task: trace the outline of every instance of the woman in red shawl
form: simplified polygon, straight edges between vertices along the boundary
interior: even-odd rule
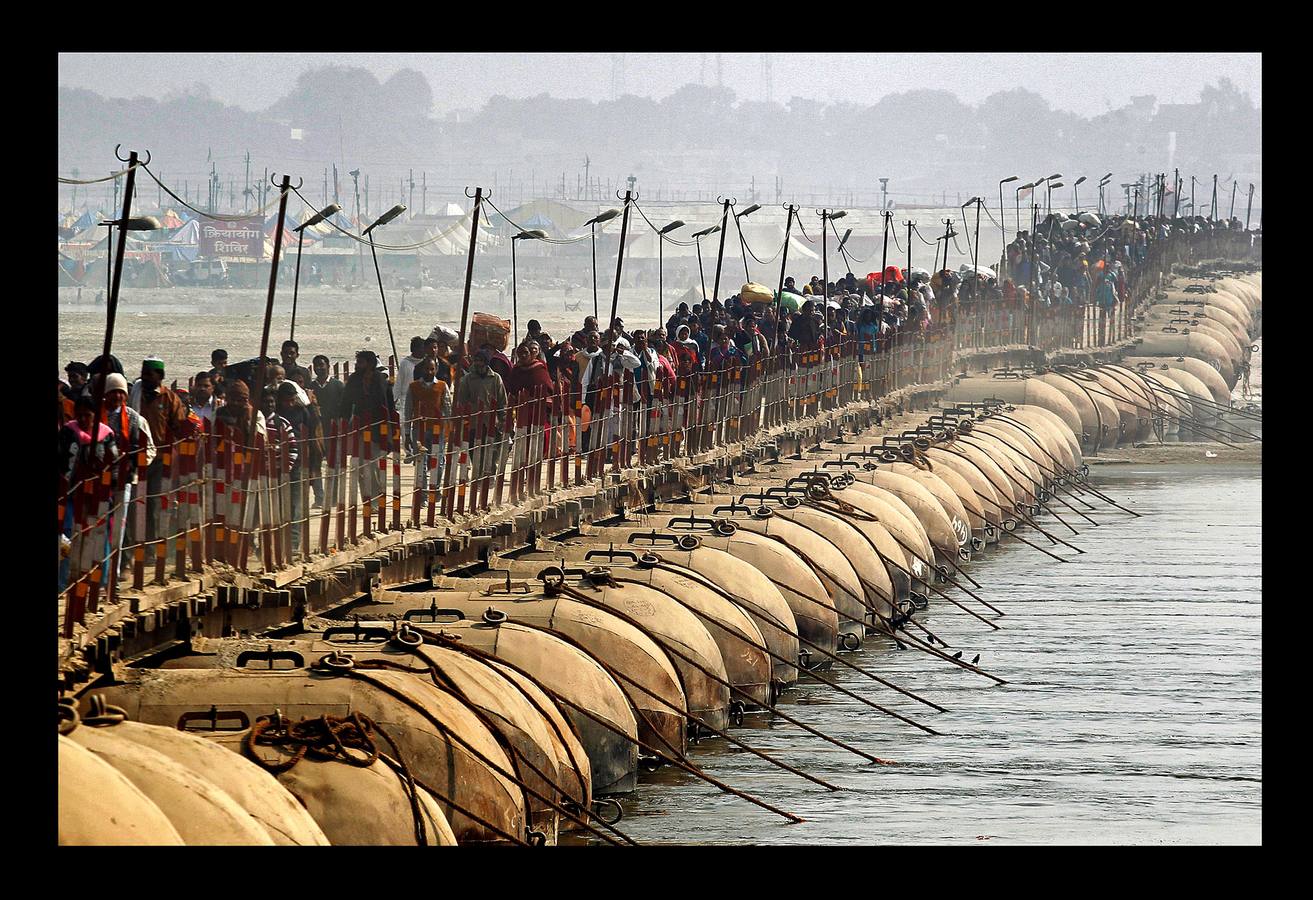
[[[531,470],[536,474],[542,460],[545,443],[550,430],[550,414],[555,388],[546,364],[539,356],[538,343],[526,340],[516,350],[516,361],[505,383],[508,399],[516,411],[513,470],[526,469],[523,477],[515,482],[514,500],[522,499]]]

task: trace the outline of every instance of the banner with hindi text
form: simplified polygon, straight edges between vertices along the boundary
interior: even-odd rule
[[[206,221],[200,224],[198,237],[199,255],[208,258],[241,258],[259,260],[264,258],[264,242],[263,221],[261,217],[257,216],[234,221]]]

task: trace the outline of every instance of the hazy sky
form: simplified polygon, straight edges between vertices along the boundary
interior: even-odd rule
[[[1132,95],[1154,94],[1161,103],[1195,101],[1201,87],[1225,75],[1262,105],[1261,54],[1163,53],[1140,54],[900,54],[771,54],[773,100],[786,103],[793,95],[828,102],[873,103],[883,96],[916,88],[946,89],[972,105],[997,91],[1023,86],[1042,95],[1056,108],[1089,117],[1125,104]],[[423,54],[405,53],[271,54],[234,53],[104,54],[70,53],[59,56],[59,85],[88,88],[108,97],[156,97],[202,81],[216,99],[250,110],[264,109],[286,93],[300,72],[333,63],[370,69],[382,80],[403,67],[424,72],[433,90],[437,112],[479,106],[496,93],[519,97],[541,94],[599,100],[611,97],[612,53]],[[625,92],[661,98],[688,82],[716,81],[716,53],[625,54]],[[742,99],[765,100],[762,54],[720,54],[723,82]],[[928,64],[908,65],[912,57]]]

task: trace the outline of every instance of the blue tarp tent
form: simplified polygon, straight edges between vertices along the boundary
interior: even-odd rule
[[[82,231],[99,223],[103,218],[102,213],[98,210],[93,213],[88,210],[79,217],[73,227],[77,231]]]
[[[171,245],[188,246],[195,249],[199,242],[199,223],[195,220],[191,220],[175,231],[164,243]]]

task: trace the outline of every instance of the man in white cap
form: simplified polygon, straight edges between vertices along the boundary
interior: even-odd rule
[[[118,445],[121,463],[115,471],[113,486],[115,501],[111,515],[116,521],[112,531],[113,551],[122,548],[132,487],[137,481],[139,451],[145,451],[147,468],[155,461],[156,447],[149,427],[141,416],[127,403],[128,385],[122,374],[112,373],[105,378],[104,398],[105,422],[114,434]]]

